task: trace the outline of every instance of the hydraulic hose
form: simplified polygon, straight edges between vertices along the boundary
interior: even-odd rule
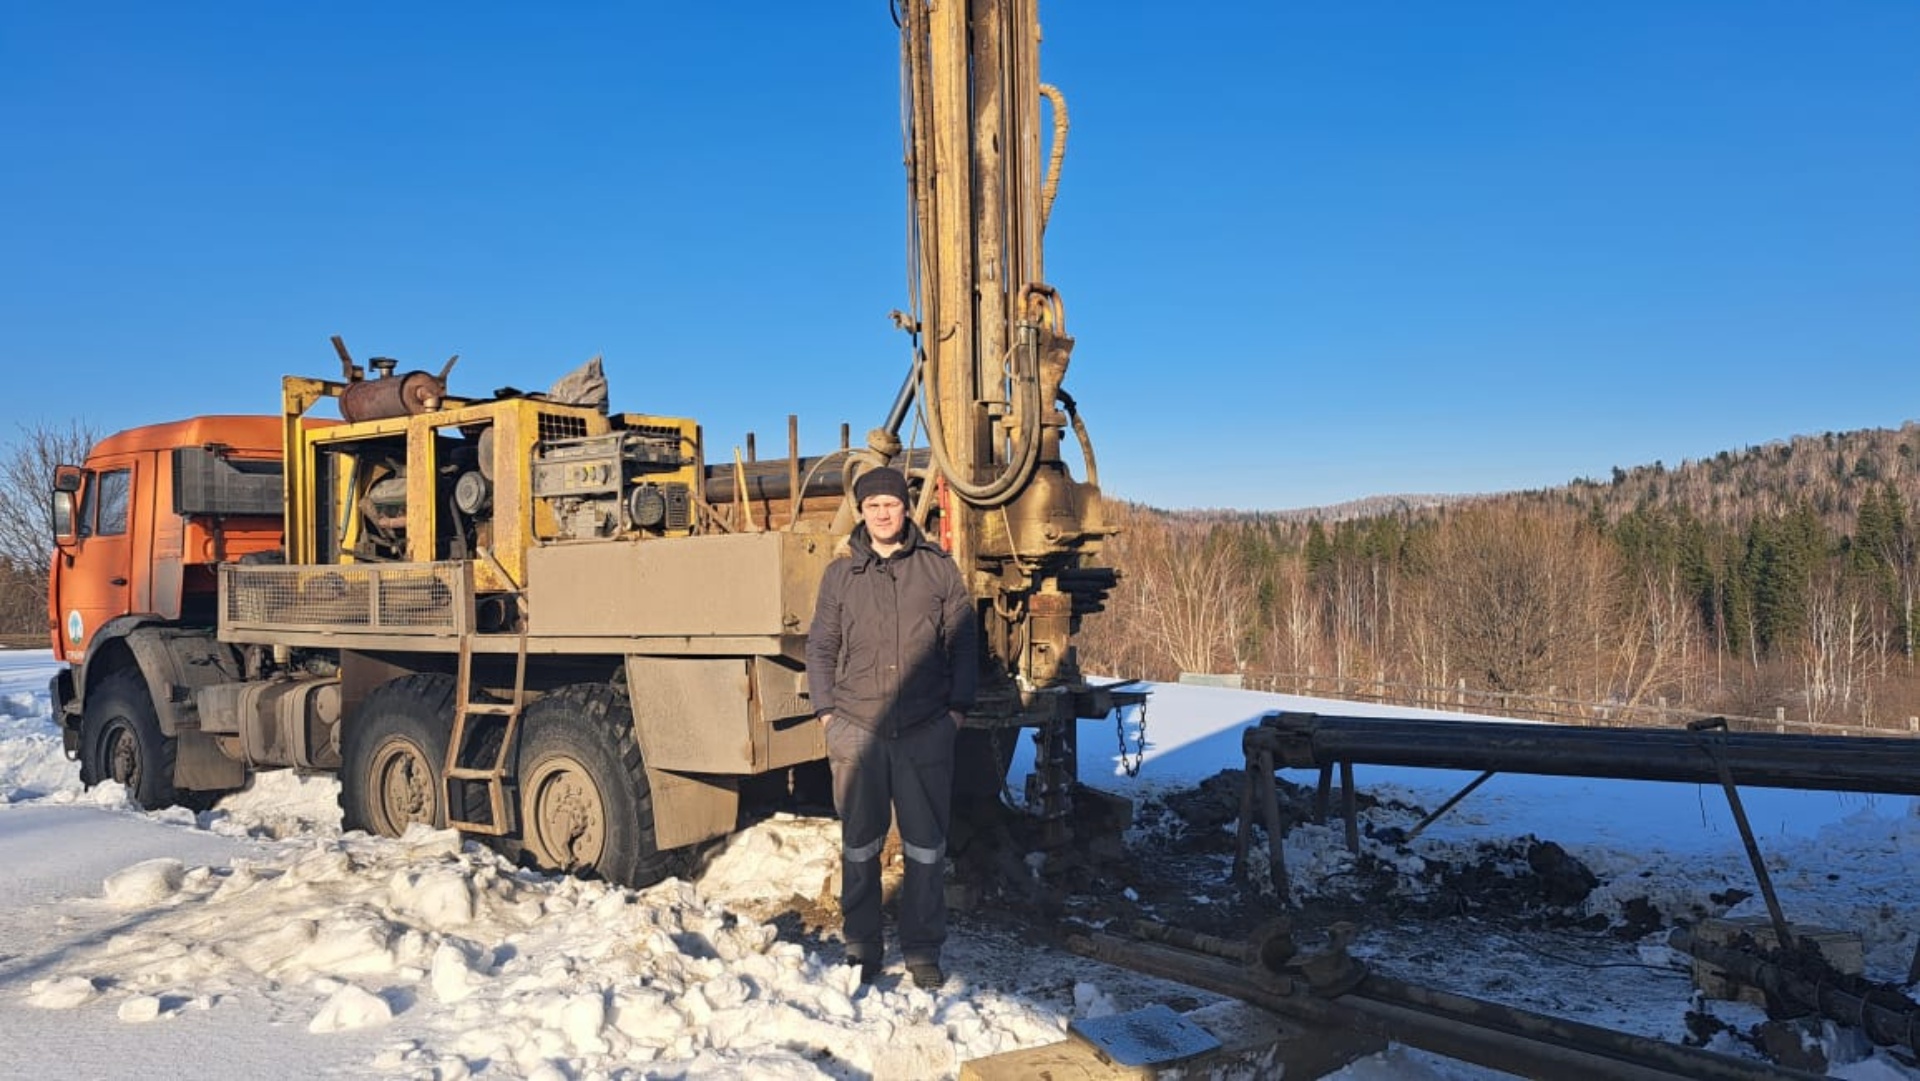
[[[929,447],[936,467],[955,493],[979,506],[992,507],[1005,503],[1025,487],[1038,464],[1040,436],[1038,374],[1036,370],[1024,378],[1015,377],[1028,406],[1021,410],[1023,418],[1018,459],[996,478],[985,484],[976,484],[961,478],[946,452],[944,428],[937,400],[930,387],[922,393],[923,412],[926,418]],[[926,365],[923,358],[916,365],[923,383],[926,379]]]
[[[1099,484],[1097,463],[1088,430],[1078,411],[1076,402],[1069,393],[1062,389],[1057,392],[1057,397],[1066,411],[1082,452],[1087,478],[1087,483],[1097,488]]]
[[[1050,219],[1051,210],[1057,194],[1065,153],[1069,124],[1069,117],[1064,96],[1058,88],[1050,84],[1041,83],[1038,90],[1051,103],[1053,114],[1053,138],[1051,142],[1047,171],[1042,193],[1040,227],[1043,235]]]

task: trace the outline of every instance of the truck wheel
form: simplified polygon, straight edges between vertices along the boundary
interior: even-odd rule
[[[442,829],[446,823],[443,770],[453,713],[454,679],[442,674],[415,674],[394,679],[374,689],[343,728],[339,799],[343,830],[363,830],[383,837],[399,837],[415,822]]]
[[[523,859],[542,869],[593,876],[636,888],[651,884],[669,875],[675,861],[657,849],[650,789],[634,735],[631,708],[626,698],[605,684],[580,684],[560,688],[535,701],[524,711],[516,771]]]
[[[137,668],[123,667],[109,674],[85,698],[82,726],[82,782],[90,787],[104,781],[117,781],[127,788],[130,798],[141,808],[151,810],[179,803],[179,794],[173,783],[176,742],[162,734],[145,680]]]

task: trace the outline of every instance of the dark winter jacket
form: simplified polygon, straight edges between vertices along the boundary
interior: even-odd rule
[[[884,559],[874,553],[865,524],[857,526],[850,540],[851,555],[833,561],[822,579],[806,650],[809,690],[815,714],[828,713],[888,736],[972,706],[978,677],[978,624],[973,602],[953,561],[909,520],[903,548]]]

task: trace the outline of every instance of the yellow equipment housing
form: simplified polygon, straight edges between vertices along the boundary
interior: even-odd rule
[[[690,419],[627,413],[608,415],[598,409],[530,396],[477,401],[447,398],[426,412],[311,428],[300,421],[320,400],[341,398],[354,383],[288,376],[282,383],[286,462],[287,561],[294,565],[474,559],[474,588],[481,594],[516,592],[526,583],[527,551],[542,543],[615,538],[687,536],[695,530],[693,501],[702,472],[698,425]]]

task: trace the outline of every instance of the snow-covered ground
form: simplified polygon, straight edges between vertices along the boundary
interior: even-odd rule
[[[83,792],[49,717],[47,651],[0,652],[0,1067],[0,1076],[233,1078],[318,1075],[409,1078],[934,1078],[955,1075],[962,1060],[1058,1039],[1071,1017],[1146,1004],[1172,988],[967,925],[949,943],[949,985],[930,995],[893,977],[861,990],[827,938],[800,931],[782,940],[765,918],[790,899],[825,895],[838,856],[833,823],[781,817],[741,834],[692,882],[673,881],[639,892],[524,872],[450,833],[419,831],[395,841],[341,833],[332,780],[275,772],[208,812],[138,813],[114,785]],[[1669,912],[1725,910],[1710,895],[1753,883],[1719,792],[1688,786],[1501,776],[1403,852],[1372,848],[1382,858],[1414,862],[1457,854],[1484,840],[1532,835],[1561,842],[1603,879],[1588,907],[1610,915],[1625,896],[1647,897]],[[1864,932],[1870,976],[1900,980],[1920,938],[1920,816],[1908,799],[1745,791],[1790,918]],[[1087,781],[1136,796],[1189,785],[1239,761],[1239,730],[1273,708],[1355,712],[1348,704],[1208,688],[1159,686],[1147,714],[1147,765],[1136,779],[1118,768],[1113,725],[1087,722],[1080,739]],[[1601,990],[1591,969],[1484,942],[1434,956],[1437,970],[1501,967],[1522,1002],[1665,1039],[1680,1039],[1689,986],[1656,938],[1638,949],[1653,975]],[[1341,1071],[1345,1080],[1479,1078],[1487,1073],[1396,1047]],[[1430,807],[1469,779],[1455,773],[1359,768],[1362,789]],[[1288,835],[1288,860],[1298,882],[1338,873],[1349,861],[1333,829],[1305,826]],[[1920,1078],[1884,1054],[1832,1039],[1838,1077]],[[1761,911],[1751,899],[1731,914]]]

